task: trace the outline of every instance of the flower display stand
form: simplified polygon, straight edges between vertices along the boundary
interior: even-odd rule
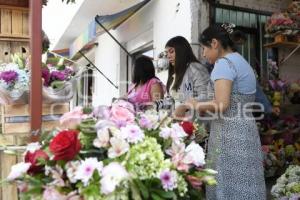
[[[1,116],[2,134],[0,134],[0,180],[1,180],[7,177],[10,171],[12,166],[19,162],[22,152],[22,146],[28,143],[28,138],[30,130],[29,104],[23,105],[7,105],[1,106]],[[69,111],[69,103],[58,103],[56,104],[43,104],[42,107],[43,108],[42,117],[43,120],[42,125],[43,130],[49,130],[54,128],[59,125],[59,119],[61,115]],[[18,200],[18,194],[16,185],[5,184],[0,187],[0,200]],[[18,149],[17,154],[8,154],[13,149]]]

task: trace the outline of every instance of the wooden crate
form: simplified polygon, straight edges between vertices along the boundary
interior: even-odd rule
[[[28,39],[29,37],[29,31],[28,27],[29,21],[29,13],[28,8],[16,7],[12,7],[4,5],[0,5],[0,20],[1,24],[0,35],[1,38],[11,38]]]
[[[22,1],[16,0],[10,1],[0,0],[0,63],[7,63],[11,62],[11,55],[18,53],[18,54],[26,57],[29,56],[29,12],[28,7],[21,7],[26,6]],[[18,5],[20,7],[14,7]]]
[[[29,105],[8,105],[2,106],[1,112],[2,132],[3,135],[12,135],[21,136],[30,132],[30,128]],[[69,112],[69,103],[62,103],[58,104],[42,104],[42,120],[43,118],[42,129],[45,130],[49,130],[59,125],[59,119],[64,113]]]

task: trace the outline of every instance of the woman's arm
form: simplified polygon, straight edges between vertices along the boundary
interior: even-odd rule
[[[230,80],[220,79],[215,81],[215,99],[211,101],[205,102],[199,102],[193,98],[189,100],[184,104],[177,107],[174,113],[174,117],[177,118],[181,119],[184,117],[186,110],[193,109],[194,109],[201,113],[204,112],[225,112],[229,106],[230,104],[230,99],[232,87],[232,81]]]
[[[193,63],[191,64],[191,68],[193,83],[193,97],[199,101],[204,101],[211,100],[208,95],[212,93],[212,89],[210,86],[210,76],[206,67],[197,63]]]
[[[230,100],[232,88],[232,81],[230,80],[220,79],[215,81],[215,99],[211,101],[207,102],[200,102],[196,103],[195,107],[197,111],[202,112],[208,112],[206,111],[215,112],[221,112],[219,113],[225,112],[228,108],[230,104]]]
[[[160,83],[156,83],[152,85],[150,90],[151,100],[152,102],[158,100],[162,99],[164,96],[162,87]]]

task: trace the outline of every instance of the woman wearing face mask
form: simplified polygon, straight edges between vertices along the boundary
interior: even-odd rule
[[[198,102],[192,99],[188,100],[189,103],[194,105],[195,109],[200,112],[214,112],[216,115],[214,120],[212,120],[208,146],[208,153],[207,166],[218,171],[217,178],[217,186],[209,186],[207,189],[207,200],[236,200],[249,199],[262,200],[266,199],[263,163],[260,140],[255,121],[249,108],[255,99],[256,85],[256,78],[251,66],[248,63],[239,53],[234,52],[237,32],[232,24],[223,24],[221,25],[213,25],[204,30],[200,38],[200,42],[203,48],[203,56],[211,63],[215,65],[211,74],[211,79],[214,84],[214,100],[207,102]],[[183,106],[176,111],[183,114],[185,108]]]
[[[199,100],[206,100],[209,98],[210,90],[209,84],[210,80],[208,71],[206,67],[201,64],[193,53],[191,46],[185,38],[180,36],[178,36],[171,39],[166,43],[165,47],[168,59],[170,64],[168,74],[167,86],[167,90],[168,94],[174,98],[175,102],[175,107],[182,103],[184,103],[187,99],[192,98]]]

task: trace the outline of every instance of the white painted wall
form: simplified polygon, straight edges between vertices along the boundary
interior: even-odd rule
[[[104,34],[98,38],[99,45],[95,52],[95,65],[114,83],[118,85],[119,80],[120,58],[120,50],[117,44],[106,34]],[[95,71],[95,87],[93,97],[93,105],[110,105],[113,97],[119,97],[119,90],[113,86],[99,73]]]
[[[178,35],[184,36],[189,42],[197,42],[195,41],[191,41],[192,27],[190,0],[152,0],[143,8],[115,30],[111,33],[132,52],[144,45],[152,42],[154,49],[154,56],[156,57],[164,48],[167,41],[171,38]],[[124,68],[126,68],[126,59],[119,57],[126,55],[120,52],[122,51],[114,41],[106,34],[99,37],[98,40],[99,45],[95,53],[95,64],[116,83],[125,78],[126,74]],[[111,86],[101,75],[98,75],[95,82],[95,91],[93,99],[93,104],[95,105],[110,104],[112,98],[120,96],[120,91]],[[164,71],[160,76],[162,77],[162,81],[166,82],[167,75]],[[123,63],[119,63],[121,59]],[[121,69],[120,67],[125,67]]]

